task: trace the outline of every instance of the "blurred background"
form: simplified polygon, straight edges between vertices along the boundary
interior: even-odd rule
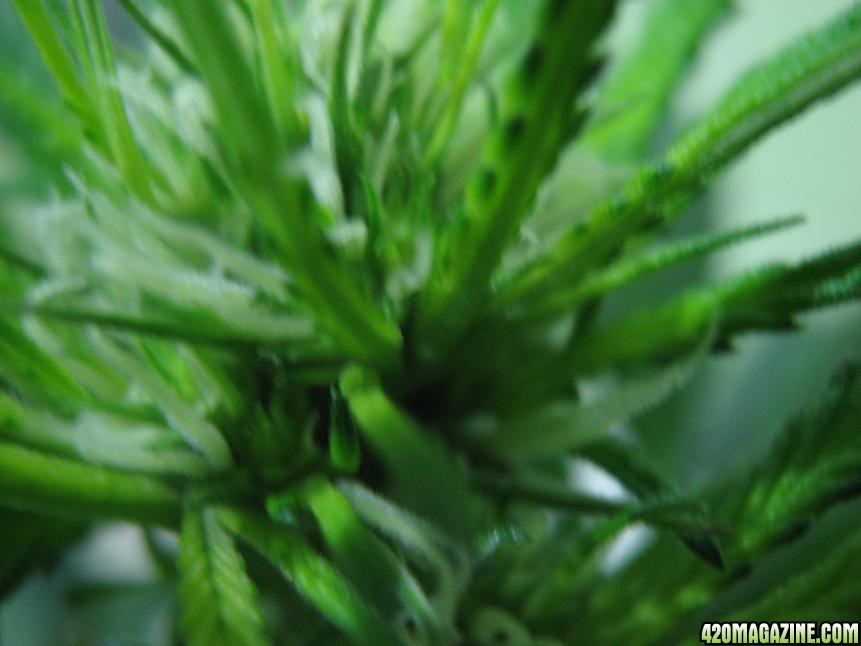
[[[780,425],[814,397],[828,375],[861,341],[861,307],[855,304],[804,317],[802,330],[791,334],[745,337],[738,342],[736,352],[709,360],[691,384],[659,408],[647,415],[635,429],[652,455],[685,490],[700,485],[718,470],[753,462],[766,450]],[[661,278],[664,283],[734,275],[766,260],[795,260],[861,235],[861,86],[817,106],[755,148],[717,180],[707,198],[697,202],[680,225],[682,230],[727,229],[779,216],[801,213],[809,218],[805,225],[715,256],[708,261]],[[0,646],[36,646],[72,643],[157,644],[170,635],[170,603],[158,588],[146,583],[130,587],[124,605],[99,603],[99,587],[81,590],[71,599],[61,594],[60,582],[83,572],[111,581],[147,581],[153,566],[138,556],[143,538],[135,529],[119,526],[101,531],[49,574],[37,576],[23,585],[0,608]],[[736,11],[706,43],[675,100],[662,139],[667,142],[710,107],[748,66],[778,50],[788,41],[852,4],[853,0],[738,0]],[[5,64],[21,68],[41,79],[35,56],[7,0],[0,0],[0,54]],[[8,134],[15,124],[0,117],[0,204],[28,179],[28,169],[20,165]],[[626,0],[619,38],[636,25],[648,0]],[[112,7],[116,30],[124,30],[121,14]],[[44,617],[67,617],[67,623],[45,623]],[[84,610],[73,619],[68,613],[70,603]]]

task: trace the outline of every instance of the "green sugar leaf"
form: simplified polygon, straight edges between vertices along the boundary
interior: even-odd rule
[[[412,637],[439,640],[440,619],[436,615],[430,601],[417,581],[396,555],[363,524],[345,496],[332,485],[319,482],[308,495],[308,503],[319,523],[325,540],[336,563],[362,593],[373,602],[376,608],[386,620],[394,624],[412,625]]]
[[[220,510],[216,516],[227,528],[253,547],[269,560],[321,614],[346,634],[361,644],[397,645],[401,643],[392,628],[381,620],[339,572],[313,549],[300,534],[289,528],[277,525],[249,513],[230,510]]]
[[[717,329],[714,338],[718,348],[727,348],[733,336],[749,331],[793,329],[797,315],[809,310],[859,298],[861,294],[861,246],[856,244],[834,250],[795,265],[777,265],[765,267],[715,287],[694,290],[613,321],[583,337],[577,349],[577,356],[563,361],[571,371],[589,373],[611,365],[629,365],[639,362],[671,357],[697,344],[713,321],[717,319]]]
[[[190,646],[218,645],[229,646],[240,644],[250,646],[261,646],[272,643],[267,636],[257,592],[245,569],[245,565],[232,537],[218,522],[215,512],[210,509],[186,511],[183,516],[181,535],[181,551],[179,559],[180,578],[179,593],[182,615],[181,625]]]

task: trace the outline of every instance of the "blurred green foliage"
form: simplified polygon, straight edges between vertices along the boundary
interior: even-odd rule
[[[857,495],[861,489],[859,366],[852,353],[822,394],[794,422],[771,410],[768,424],[785,426],[770,452],[709,453],[686,438],[690,380],[748,332],[793,332],[808,311],[856,300],[861,293],[861,243],[855,242],[722,277],[661,286],[656,282],[719,250],[804,224],[796,215],[687,235],[677,226],[716,176],[772,131],[861,78],[861,6],[854,3],[758,62],[671,144],[662,145],[673,100],[702,44],[734,9],[726,0],[649,0],[621,43],[604,40],[618,20],[615,1],[239,0],[229,3],[123,0],[106,8],[97,0],[13,0],[0,6],[0,453],[0,593],[11,594],[30,574],[64,562],[51,594],[62,596],[61,608],[13,599],[1,616],[0,637],[12,643],[133,641],[241,644],[451,644],[687,643],[699,635],[699,621],[853,619],[859,605]],[[135,526],[142,572],[126,575],[117,562],[93,569],[81,541],[117,519]],[[681,486],[655,453],[710,463],[696,486]],[[608,548],[633,524],[656,532],[620,565],[607,558]],[[584,463],[605,473],[623,493],[616,498],[581,486]],[[646,418],[642,440],[636,419],[673,397],[675,402]]]

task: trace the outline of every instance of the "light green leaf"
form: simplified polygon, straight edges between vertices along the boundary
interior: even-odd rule
[[[421,635],[423,640],[439,641],[440,620],[418,582],[396,555],[363,524],[345,496],[331,484],[321,483],[309,492],[307,500],[320,525],[325,540],[337,564],[351,579],[359,591],[372,601],[382,616],[391,622],[412,626],[409,633],[414,637]]]
[[[219,525],[216,515],[211,509],[185,511],[183,516],[179,564],[180,572],[179,594],[182,612],[181,626],[190,646],[261,646],[272,643],[267,636],[257,592],[245,569],[245,565],[229,533]]]
[[[231,510],[220,510],[217,517],[232,532],[248,543],[269,560],[323,616],[360,644],[386,646],[396,646],[402,643],[396,636],[392,628],[370,609],[367,603],[336,569],[312,549],[299,532],[271,522],[250,513]]]
[[[704,331],[717,319],[717,330],[714,338],[718,348],[728,348],[733,336],[747,331],[794,329],[796,316],[805,311],[855,299],[861,297],[861,243],[834,250],[795,265],[778,265],[768,266],[718,286],[691,291],[620,318],[592,331],[581,338],[574,355],[569,356],[568,369],[577,373],[591,373],[613,365],[626,365],[673,356],[694,346],[702,337]]]
[[[94,348],[101,356],[132,380],[162,412],[167,421],[185,440],[189,445],[202,453],[214,467],[224,469],[233,463],[230,448],[220,430],[178,394],[173,386],[149,364],[105,337],[93,335]]]
[[[705,255],[725,247],[747,241],[797,225],[805,220],[800,216],[792,216],[725,232],[707,233],[700,236],[665,243],[656,249],[625,257],[603,269],[587,275],[569,288],[561,286],[552,296],[544,300],[541,307],[535,307],[523,312],[522,317],[531,320],[560,314],[566,311],[570,311],[592,299],[607,295],[645,276]]]

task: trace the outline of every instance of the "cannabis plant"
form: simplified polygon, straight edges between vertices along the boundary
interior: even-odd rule
[[[233,0],[121,0],[132,35],[112,33],[100,0],[11,0],[31,42],[8,40],[0,69],[3,126],[19,171],[4,173],[0,222],[0,588],[6,593],[32,571],[53,564],[102,522],[122,520],[140,527],[155,568],[151,582],[175,609],[175,639],[194,645],[321,644],[666,644],[699,640],[702,621],[858,619],[861,534],[850,524],[827,533],[810,555],[768,568],[783,548],[829,520],[823,514],[861,491],[861,380],[857,364],[848,362],[815,405],[787,426],[774,449],[748,474],[728,468],[701,490],[675,487],[633,438],[631,420],[681,388],[712,353],[729,351],[738,335],[791,330],[805,311],[861,297],[861,241],[789,264],[772,264],[716,284],[677,289],[628,307],[618,294],[645,278],[720,249],[800,223],[791,217],[701,236],[657,240],[714,176],[765,135],[861,76],[861,4],[857,3],[747,72],[718,105],[659,155],[650,146],[698,44],[729,10],[730,0],[651,0],[631,44],[614,57],[607,36],[620,3],[609,0]],[[631,524],[651,525],[657,536],[620,567],[608,567],[602,555],[615,537]],[[588,462],[613,477],[628,494],[617,498],[580,489],[574,467]],[[119,583],[99,592],[127,595],[142,583]],[[67,638],[74,643],[105,643],[83,632]],[[27,66],[31,43],[44,67]]]

